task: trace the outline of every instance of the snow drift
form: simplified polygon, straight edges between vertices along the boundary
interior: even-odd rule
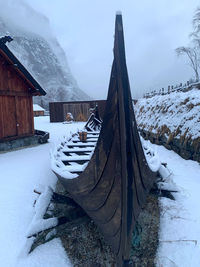
[[[169,148],[174,150],[186,159],[192,159],[200,161],[200,93],[200,89],[195,88],[187,92],[175,92],[165,95],[157,95],[153,97],[139,99],[135,107],[135,111],[138,127],[144,137],[150,138],[150,140],[158,144],[162,144]]]

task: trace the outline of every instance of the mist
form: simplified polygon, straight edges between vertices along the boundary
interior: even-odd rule
[[[42,36],[47,39],[51,38],[53,35],[48,18],[44,15],[39,12],[38,12],[32,8],[29,4],[22,0],[5,0],[7,1],[0,0],[0,16],[12,30],[12,32],[16,31],[20,31],[20,29],[24,32],[37,34]]]
[[[192,18],[195,10],[199,4],[199,0],[153,0],[155,1],[144,0],[137,2],[130,0],[121,1],[112,0],[108,1],[104,0],[99,1],[79,0],[74,1],[64,0],[55,1],[39,0],[23,0],[12,1],[10,0],[6,2],[0,1],[4,8],[4,17],[30,31],[36,32],[49,39],[53,33],[65,51],[68,61],[68,63],[73,75],[77,81],[82,90],[95,99],[105,99],[107,94],[109,79],[113,57],[113,43],[115,12],[121,9],[123,17],[125,40],[127,64],[132,93],[134,98],[140,97],[145,92],[152,90],[158,90],[169,85],[175,85],[181,82],[185,82],[193,76],[192,70],[188,67],[186,58],[177,58],[175,50],[178,46],[187,45],[189,41],[188,35],[192,30]],[[44,14],[43,19],[38,18],[37,12]],[[23,7],[29,5],[27,13]]]

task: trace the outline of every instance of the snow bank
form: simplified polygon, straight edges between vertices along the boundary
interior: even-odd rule
[[[160,203],[161,213],[160,221],[159,244],[157,254],[156,267],[170,267],[174,266],[181,267],[196,267],[200,266],[200,221],[200,214],[199,203],[200,197],[199,193],[200,187],[200,165],[196,162],[189,160],[184,160],[174,152],[166,149],[162,146],[154,146],[157,147],[161,160],[164,160],[167,164],[171,174],[167,182],[161,186],[162,189],[175,190],[179,191],[173,194],[175,201],[163,197],[159,199]]]
[[[168,138],[172,132],[177,138],[183,136],[187,138],[195,139],[200,137],[200,89],[195,88],[190,91],[186,92],[177,92],[171,93],[167,95],[157,95],[153,97],[149,98],[145,98],[139,99],[135,106],[135,111],[138,127],[143,130],[151,132],[157,134],[163,134]]]
[[[158,171],[161,167],[161,162],[157,153],[155,149],[153,149],[152,144],[148,141],[145,140],[141,137],[140,137],[142,145],[147,162],[150,169],[154,172]]]

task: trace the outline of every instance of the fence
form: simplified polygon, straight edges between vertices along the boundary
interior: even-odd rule
[[[180,83],[179,85],[173,86],[174,85],[170,86],[170,85],[166,88],[168,89],[163,88],[157,91],[156,90],[152,91],[150,93],[146,93],[142,96],[145,98],[149,98],[158,95],[164,95],[169,94],[173,92],[181,92],[179,91],[186,92],[192,90],[193,88],[197,88],[200,89],[200,81],[196,82],[192,81],[186,81],[188,82],[184,84]]]

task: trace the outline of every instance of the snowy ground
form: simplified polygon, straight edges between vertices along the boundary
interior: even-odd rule
[[[49,185],[54,187],[56,182],[56,177],[51,171],[50,166],[49,151],[55,141],[57,144],[59,138],[83,127],[83,123],[66,124],[58,123],[49,124],[48,117],[35,118],[35,128],[49,131],[51,136],[48,144],[33,147],[0,154],[0,208],[1,212],[0,229],[0,267],[58,267],[67,267],[71,265],[63,248],[59,239],[55,239],[37,248],[28,256],[22,256],[22,249],[26,240],[25,236],[34,214],[33,203],[36,197],[32,190],[40,184]],[[200,165],[196,162],[183,159],[175,153],[167,150],[161,146],[153,146],[157,151],[163,162],[167,162],[169,168],[172,173],[170,178],[179,192],[174,194],[176,202],[162,197],[161,203],[162,207],[161,219],[160,242],[157,266],[172,267],[172,266],[189,267],[196,267],[200,266],[200,212],[199,204],[200,200]]]
[[[0,209],[1,213],[0,226],[0,267],[38,267],[42,266],[49,267],[56,267],[54,266],[65,267],[70,266],[69,261],[59,239],[54,240],[38,248],[27,257],[20,257],[21,252],[25,242],[26,241],[25,236],[34,214],[33,204],[36,197],[33,192],[34,188],[39,186],[40,184],[47,185],[54,187],[56,182],[56,177],[52,172],[50,168],[50,161],[49,152],[54,142],[58,143],[58,138],[68,134],[72,131],[83,128],[83,123],[66,124],[58,123],[49,124],[49,117],[41,117],[35,119],[35,129],[45,130],[50,132],[50,138],[49,143],[29,148],[22,149],[12,152],[4,153],[0,154]]]
[[[159,155],[162,161],[167,163],[172,174],[170,178],[178,189],[179,193],[174,193],[175,201],[164,198],[161,199],[161,204],[162,210],[161,215],[160,244],[158,251],[158,262],[157,266],[168,266],[172,267],[176,266],[185,267],[200,267],[200,191],[200,164],[194,161],[189,160],[185,160],[174,152],[166,149],[162,146],[156,146]]]

